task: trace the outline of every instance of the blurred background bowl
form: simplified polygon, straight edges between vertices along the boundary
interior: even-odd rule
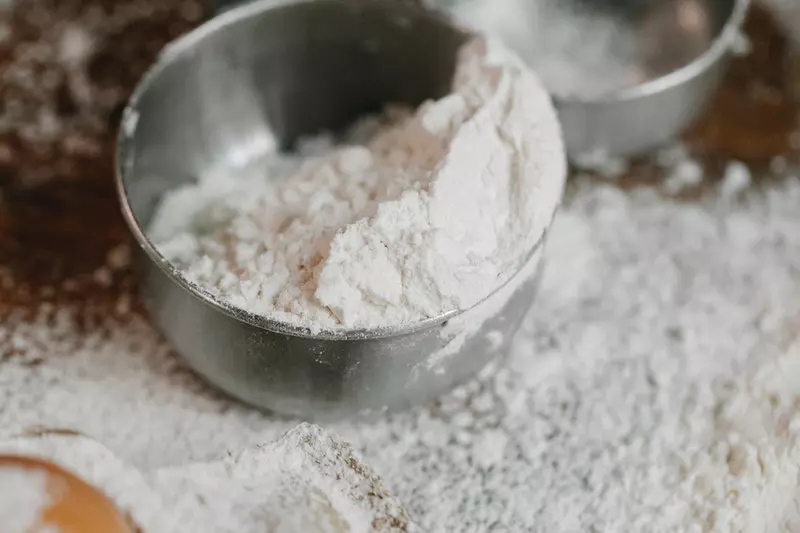
[[[469,27],[496,35],[521,54],[539,74],[552,93],[562,121],[567,149],[572,159],[600,152],[621,156],[639,155],[658,147],[678,136],[692,124],[715,93],[726,67],[732,48],[741,42],[740,30],[750,3],[746,0],[430,0],[429,5],[442,9]]]

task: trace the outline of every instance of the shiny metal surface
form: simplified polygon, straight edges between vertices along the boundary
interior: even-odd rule
[[[462,314],[451,313],[413,326],[394,329],[311,335],[307,330],[243,312],[188,282],[152,246],[145,233],[160,198],[167,191],[220,167],[231,173],[269,150],[272,129],[287,148],[297,136],[345,126],[360,115],[390,102],[416,103],[448,93],[457,50],[468,36],[434,13],[400,3],[371,0],[264,0],[231,9],[168,47],[137,88],[124,115],[117,150],[118,183],[124,214],[139,244],[140,289],[145,305],[172,345],[198,373],[232,395],[261,408],[317,420],[361,415],[365,417],[426,402],[466,379],[505,350],[532,301],[541,243],[518,275],[486,301]],[[456,324],[483,323],[481,330],[454,348],[454,354],[442,353]]]
[[[470,26],[495,32],[537,68],[536,63],[548,65],[548,72],[541,72],[547,84],[553,86],[554,64],[573,62],[565,70],[575,72],[575,81],[580,79],[576,69],[597,70],[585,73],[585,85],[599,90],[581,91],[585,96],[553,96],[561,118],[568,152],[572,159],[598,151],[623,156],[638,155],[653,149],[680,135],[698,116],[715,93],[728,62],[731,46],[737,40],[750,0],[502,0],[427,0],[428,4],[458,18]],[[607,64],[612,71],[629,73],[615,83],[600,65]],[[486,10],[473,9],[485,4]],[[493,9],[498,10],[491,16],[486,14]],[[615,46],[608,45],[613,35]],[[526,27],[531,38],[525,38]]]
[[[564,130],[566,145],[571,156],[600,151],[623,156],[637,155],[653,149],[680,135],[698,117],[715,93],[728,62],[731,46],[737,40],[750,0],[580,0],[586,8],[597,10],[598,16],[614,16],[621,24],[633,27],[638,35],[640,55],[636,64],[648,81],[595,100],[577,100],[555,99]]]
[[[206,0],[207,3],[212,13],[216,13],[218,14],[232,8],[253,0]],[[384,1],[389,1],[414,5],[421,5],[423,0],[381,0]]]

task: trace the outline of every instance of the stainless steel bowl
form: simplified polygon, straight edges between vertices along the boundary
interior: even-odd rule
[[[553,20],[535,21],[543,27],[569,30],[571,19],[605,21],[632,35],[635,52],[624,59],[643,81],[634,85],[627,85],[627,80],[620,79],[619,87],[599,96],[581,97],[553,95],[562,123],[568,154],[574,159],[598,152],[619,156],[638,155],[658,147],[680,135],[701,113],[715,93],[727,65],[732,45],[737,42],[750,0],[537,0],[557,6],[552,10],[541,10],[540,16],[550,16]],[[526,23],[535,32],[534,24],[527,22],[525,10],[526,0],[427,0],[430,5],[451,13],[468,25],[484,31],[498,31],[495,27],[501,19],[503,27],[511,26],[520,42],[507,42],[524,56],[534,53],[539,57],[562,53],[562,50],[547,50],[549,39],[538,41],[539,50],[525,50],[521,32]],[[466,16],[459,10],[469,3],[486,4],[500,19],[463,20]],[[579,47],[592,47],[593,34],[583,36]],[[587,84],[593,79],[587,74]]]
[[[713,97],[727,66],[732,47],[737,39],[747,10],[748,0],[667,0],[645,2],[648,8],[644,13],[630,10],[631,0],[616,1],[624,9],[612,10],[612,16],[632,16],[627,22],[641,27],[646,35],[656,35],[654,50],[659,53],[642,55],[642,70],[650,78],[642,84],[624,88],[604,98],[584,101],[556,99],[569,153],[574,156],[600,151],[623,156],[638,155],[656,148],[677,137],[692,124]],[[604,3],[598,0],[585,0],[586,3]],[[614,4],[615,0],[605,0],[606,4]]]
[[[140,289],[145,306],[174,348],[208,381],[250,404],[282,413],[323,420],[406,408],[433,398],[465,380],[505,350],[531,304],[541,244],[531,254],[524,267],[505,286],[465,313],[451,313],[403,328],[313,335],[306,330],[242,311],[188,281],[158,251],[147,237],[147,229],[162,194],[215,168],[229,168],[234,176],[238,164],[263,154],[273,131],[287,147],[298,136],[343,127],[365,112],[376,110],[388,101],[412,104],[449,93],[457,51],[469,36],[439,15],[405,3],[370,0],[264,0],[228,10],[169,46],[137,88],[125,112],[118,141],[117,162],[118,186],[124,213],[139,245]]]

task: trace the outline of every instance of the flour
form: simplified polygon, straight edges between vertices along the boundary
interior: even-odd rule
[[[486,370],[480,377],[425,409],[397,415],[373,425],[339,424],[332,428],[356,445],[425,532],[449,531],[458,523],[463,531],[505,530],[510,531],[691,531],[792,533],[792,508],[797,502],[794,445],[799,429],[793,413],[799,353],[794,343],[800,311],[800,289],[796,281],[800,252],[796,207],[800,197],[800,180],[791,177],[768,187],[738,191],[736,203],[720,195],[689,204],[673,202],[652,188],[625,193],[613,187],[578,179],[548,238],[545,269],[539,294],[508,362]],[[69,309],[43,308],[36,317],[4,316],[0,330],[0,426],[10,436],[32,425],[73,428],[95,438],[149,482],[154,472],[173,472],[197,462],[214,463],[229,454],[277,440],[297,422],[262,415],[212,393],[188,372],[141,317],[129,314],[88,323]],[[126,265],[127,253],[122,248],[109,255],[109,265]],[[765,530],[766,519],[790,525]],[[100,487],[103,479],[81,473]],[[746,500],[766,503],[769,508],[745,504]],[[730,499],[733,490],[745,496]]]
[[[725,487],[746,486],[761,499],[779,491],[782,500],[797,504],[797,481],[788,470],[785,475],[742,476],[728,470],[725,455],[714,450],[730,436],[719,428],[721,408],[752,403],[769,410],[770,403],[747,387],[725,392],[728,376],[750,384],[765,361],[785,356],[797,365],[798,353],[786,349],[796,327],[797,291],[791,270],[800,263],[791,204],[800,196],[800,182],[794,180],[784,188],[750,197],[746,209],[712,201],[699,206],[671,203],[649,189],[627,195],[609,187],[581,187],[557,220],[550,237],[542,289],[509,363],[450,395],[424,413],[395,418],[390,425],[396,437],[379,437],[358,428],[346,435],[384,461],[386,477],[429,531],[446,531],[456,516],[463,520],[461,531],[484,531],[488,524],[507,531],[763,531],[752,521],[740,530],[736,522],[706,521],[711,511],[765,517],[745,499],[726,499]],[[773,473],[793,460],[782,451],[795,429],[782,438],[766,433],[757,446]],[[693,482],[705,476],[708,463],[719,476],[710,475],[711,494]],[[507,438],[496,442],[502,450],[487,449],[483,436],[499,432]],[[766,421],[736,417],[739,426],[758,431]],[[796,385],[797,379],[786,369],[768,372]],[[775,522],[782,520],[783,503],[774,502]],[[436,482],[419,485],[412,480],[435,478]],[[791,396],[781,402],[791,406]]]
[[[796,280],[800,251],[796,206],[800,203],[800,178],[788,177],[778,184],[742,191],[735,202],[715,194],[695,203],[677,202],[648,187],[628,192],[594,181],[577,179],[548,237],[543,276],[537,298],[508,359],[484,370],[479,377],[428,407],[389,417],[374,424],[339,423],[330,428],[354,445],[424,532],[555,531],[750,533],[794,533],[797,529],[796,441],[800,433],[796,416],[800,287]],[[33,425],[76,429],[101,442],[151,486],[160,471],[167,486],[185,466],[189,480],[195,463],[213,463],[277,440],[298,422],[261,414],[215,394],[189,373],[148,324],[136,313],[87,323],[70,310],[52,308],[31,317],[7,316],[0,325],[0,428],[8,438]],[[121,493],[104,484],[99,466],[80,466],[74,448],[62,462],[122,502]],[[249,497],[234,491],[226,506]]]
[[[400,505],[387,493],[380,480],[347,445],[314,426],[300,425],[272,444],[231,454],[225,459],[176,468],[166,468],[144,472],[117,458],[109,449],[84,436],[57,434],[16,438],[0,443],[0,451],[30,454],[46,458],[70,469],[103,491],[147,533],[198,532],[244,533],[268,531],[272,533],[385,533],[414,532],[415,528]],[[25,519],[24,525],[36,524],[27,515],[6,513],[5,503],[25,504],[21,510],[38,510],[49,496],[47,489],[27,472],[23,480],[18,472],[3,469],[0,473],[0,483],[26,481],[3,493],[0,516]],[[12,529],[8,533],[29,533],[30,528]],[[6,494],[18,493],[7,501]],[[4,528],[12,522],[3,520]]]
[[[406,324],[471,307],[508,280],[518,269],[544,233],[561,198],[566,169],[559,126],[548,96],[535,78],[498,44],[475,41],[462,50],[450,96],[424,104],[415,112],[382,126],[366,145],[348,144],[332,148],[318,139],[297,158],[274,157],[258,172],[237,176],[212,174],[165,197],[148,233],[160,251],[192,281],[242,309],[314,330],[339,328],[358,329]],[[311,153],[325,154],[303,159]]]
[[[800,416],[797,407],[800,396],[800,382],[790,373],[800,370],[800,344],[794,343],[788,347],[785,355],[755,364],[749,377],[722,382],[717,385],[720,407],[715,418],[715,439],[710,447],[690,459],[696,475],[687,482],[687,488],[695,493],[691,508],[698,522],[715,531],[747,531],[764,533],[797,531],[800,526],[800,467]]]
[[[704,176],[704,170],[700,163],[690,158],[686,158],[674,164],[665,178],[663,186],[665,191],[673,195],[678,194],[688,188],[695,187],[702,183]]]
[[[721,187],[721,193],[724,197],[731,198],[735,197],[739,195],[750,186],[752,179],[750,171],[746,165],[737,161],[731,161],[726,167],[723,181]]]
[[[647,163],[658,169],[661,180],[660,189],[669,196],[678,196],[689,191],[695,190],[703,184],[705,177],[705,170],[703,166],[683,143],[679,142],[662,148],[648,156]],[[623,157],[614,156],[604,151],[595,151],[575,157],[572,162],[577,175],[599,177],[610,182],[617,181],[632,173],[631,162]],[[740,179],[741,172],[737,172],[740,168],[741,163],[731,162],[726,169],[726,177],[730,174],[739,174],[732,179],[741,184],[740,191],[747,188],[749,181]]]
[[[607,150],[596,150],[586,153],[570,156],[571,162],[577,170],[584,172],[590,172],[607,179],[614,180],[626,173],[630,169],[630,164],[627,158],[610,154]]]
[[[54,496],[48,486],[46,472],[37,469],[5,466],[0,466],[0,522],[5,533],[23,533],[40,532],[36,529],[41,513],[53,502]],[[59,533],[54,530],[40,533]]]
[[[225,461],[163,470],[155,474],[155,482],[173,495],[181,494],[182,506],[195,507],[198,500],[207,502],[204,511],[205,531],[273,531],[277,533],[305,532],[326,533],[413,532],[415,528],[401,507],[386,491],[381,482],[347,444],[328,435],[318,427],[301,425],[273,444],[233,454]]]

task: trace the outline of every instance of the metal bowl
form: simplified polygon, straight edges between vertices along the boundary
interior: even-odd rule
[[[683,133],[706,107],[718,88],[747,11],[749,0],[670,0],[644,3],[648,8],[644,13],[630,9],[631,0],[604,0],[608,4],[618,3],[621,9],[611,10],[615,14],[633,16],[628,22],[642,29],[644,34],[658,36],[651,48],[661,53],[642,56],[642,72],[650,78],[643,83],[622,89],[606,97],[594,100],[556,100],[565,134],[565,141],[570,155],[577,155],[601,151],[620,156],[638,155],[663,145]],[[604,3],[598,0],[584,0],[592,4]]]
[[[465,24],[480,30],[498,33],[498,37],[520,41],[506,43],[524,56],[546,57],[551,54],[563,54],[562,50],[549,50],[546,46],[562,46],[565,39],[559,35],[576,33],[573,28],[588,20],[607,29],[619,28],[632,42],[627,45],[634,49],[623,59],[635,74],[636,82],[620,78],[619,85],[596,95],[577,96],[555,94],[554,98],[562,123],[568,154],[574,159],[599,152],[620,156],[638,155],[658,147],[680,135],[701,113],[714,95],[727,65],[731,49],[740,37],[740,33],[750,0],[539,0],[543,5],[552,4],[554,9],[539,9],[542,20],[535,19],[529,23],[525,11],[533,5],[524,0],[427,0],[432,5],[452,14]],[[597,37],[606,39],[609,32],[576,36],[574,46],[594,55],[607,43],[592,41]],[[557,38],[531,39],[540,49],[526,51],[525,25],[531,31],[546,27]],[[461,9],[468,5],[487,7],[474,21]],[[606,80],[596,80],[588,73],[585,83],[606,85]],[[511,28],[513,39],[498,28]],[[578,53],[570,56],[577,63]]]
[[[365,112],[376,110],[389,101],[413,104],[449,93],[458,49],[470,36],[437,14],[404,3],[372,0],[267,0],[230,9],[167,47],[134,93],[122,121],[117,150],[118,188],[125,216],[139,245],[140,290],[145,306],[168,340],[199,374],[228,393],[258,407],[317,420],[373,415],[426,402],[465,380],[505,350],[531,304],[541,249],[540,242],[515,277],[484,301],[462,313],[454,312],[409,326],[390,329],[312,334],[308,330],[242,311],[189,281],[156,250],[146,231],[162,194],[215,168],[229,168],[234,176],[239,164],[265,152],[273,131],[287,146],[300,136],[343,127]]]

